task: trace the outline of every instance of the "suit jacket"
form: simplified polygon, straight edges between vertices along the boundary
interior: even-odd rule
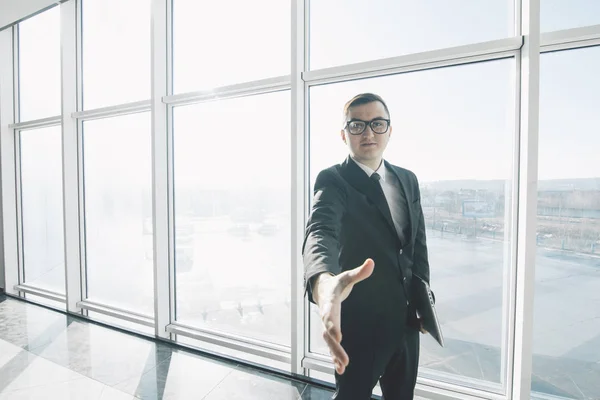
[[[418,180],[413,172],[385,162],[385,166],[396,175],[407,203],[409,227],[405,237],[405,243],[401,243],[395,228],[387,202],[378,182],[372,180],[349,156],[344,162],[321,171],[316,179],[312,209],[306,228],[303,246],[303,256],[305,271],[305,287],[310,301],[314,302],[311,291],[313,278],[325,271],[335,275],[362,265],[367,258],[373,258],[375,265],[374,272],[369,278],[355,285],[350,295],[342,304],[342,333],[345,341],[362,340],[401,341],[408,323],[416,323],[415,311],[412,305],[411,289],[414,272],[429,283],[429,268],[424,221],[420,199]]]

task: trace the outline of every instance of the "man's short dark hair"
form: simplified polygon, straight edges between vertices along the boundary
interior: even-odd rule
[[[350,108],[353,107],[362,105],[374,102],[380,102],[383,106],[387,115],[390,119],[390,113],[386,103],[381,96],[371,93],[362,93],[355,96],[346,103],[344,107],[344,124],[346,121]]]

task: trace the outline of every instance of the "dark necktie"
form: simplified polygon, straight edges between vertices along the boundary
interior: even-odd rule
[[[370,178],[374,184],[378,192],[385,197],[385,196],[382,185],[381,184],[381,176],[376,172],[374,172],[371,176]]]

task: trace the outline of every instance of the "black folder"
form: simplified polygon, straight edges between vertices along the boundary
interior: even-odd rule
[[[440,324],[437,315],[434,298],[430,288],[429,284],[417,275],[413,274],[413,289],[415,292],[413,293],[418,313],[422,321],[424,329],[444,348],[444,341]]]

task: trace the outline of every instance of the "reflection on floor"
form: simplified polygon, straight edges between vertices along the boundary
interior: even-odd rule
[[[149,399],[204,399],[209,400],[228,399],[254,399],[269,400],[304,399],[321,400],[330,399],[333,393],[328,390],[257,371],[237,364],[200,356],[167,344],[158,343],[97,325],[12,298],[0,294],[0,400],[37,399],[118,400]]]

